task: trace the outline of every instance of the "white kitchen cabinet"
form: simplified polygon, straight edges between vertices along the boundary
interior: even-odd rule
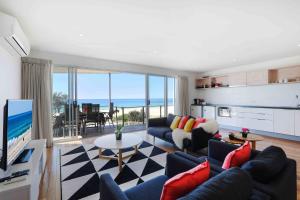
[[[293,110],[275,109],[274,110],[274,132],[278,133],[291,135],[295,135],[295,111]]]
[[[191,105],[191,108],[190,115],[194,117],[202,117],[202,106],[198,105]]]
[[[296,110],[295,113],[295,134],[296,136],[300,136],[300,110]]]
[[[214,106],[203,106],[203,117],[209,119],[216,119],[216,107]]]

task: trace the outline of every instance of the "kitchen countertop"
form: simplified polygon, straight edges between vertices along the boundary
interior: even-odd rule
[[[282,106],[263,106],[255,105],[257,106],[251,105],[238,105],[222,104],[214,104],[208,103],[204,105],[195,104],[191,104],[191,105],[196,106],[208,106],[225,107],[237,107],[254,108],[260,108],[275,109],[279,109],[296,110],[300,110],[300,107],[296,107]]]

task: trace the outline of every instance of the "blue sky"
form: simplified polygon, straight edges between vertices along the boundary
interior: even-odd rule
[[[141,99],[145,98],[145,75],[138,74],[122,73],[112,73],[111,76],[112,95],[112,99]],[[109,74],[81,74],[79,73],[77,77],[78,83],[78,99],[107,99],[109,95]],[[163,98],[164,88],[164,81],[163,77],[155,76],[150,76],[149,81],[150,81],[149,86],[150,98]],[[62,92],[67,94],[68,88],[68,78],[67,73],[53,73],[53,92]],[[168,85],[172,85],[169,87],[173,87],[173,80],[169,78]],[[168,95],[169,97],[173,96],[173,91],[169,88]]]
[[[28,100],[9,100],[8,109],[9,107],[8,112],[8,116],[12,116],[18,114],[19,114],[33,110],[32,109],[32,101]]]

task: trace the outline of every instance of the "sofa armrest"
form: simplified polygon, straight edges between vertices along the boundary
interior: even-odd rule
[[[238,146],[234,145],[219,141],[215,140],[209,140],[208,143],[208,157],[219,161],[222,162],[224,161],[227,154],[234,150],[238,148]]]
[[[148,120],[148,127],[154,127],[163,126],[167,126],[166,124],[167,118],[165,117],[161,118],[152,118]]]
[[[129,200],[125,194],[120,188],[117,184],[111,177],[109,174],[104,174],[100,176],[100,199],[103,200]]]
[[[271,180],[267,184],[261,183],[257,181],[254,180],[254,188],[260,191],[269,195],[274,199],[283,200],[287,199],[292,200],[296,200],[297,196],[297,178],[296,165],[296,161],[291,159],[288,159],[287,163],[285,168]]]
[[[166,170],[165,174],[170,178],[180,173],[184,172],[193,168],[197,166],[198,165],[197,163],[183,157],[175,154],[176,153],[172,153],[167,155],[167,159]]]
[[[206,148],[208,145],[208,141],[213,138],[213,134],[209,133],[207,133],[201,126],[200,128],[196,128],[192,130],[191,145],[192,151],[194,152],[200,149]]]

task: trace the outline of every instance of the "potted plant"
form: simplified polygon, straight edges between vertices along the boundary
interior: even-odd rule
[[[123,127],[122,125],[117,125],[116,130],[115,128],[115,132],[116,140],[121,140],[122,139],[122,135]]]
[[[242,128],[242,132],[240,133],[242,133],[242,137],[247,138],[247,137],[249,133],[250,132],[248,128]]]

